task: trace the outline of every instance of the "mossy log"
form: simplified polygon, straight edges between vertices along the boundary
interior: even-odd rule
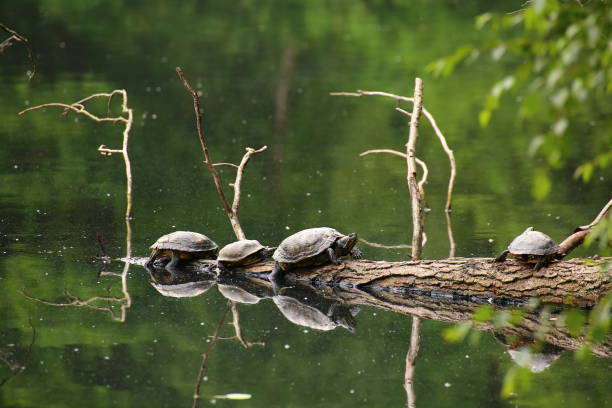
[[[612,290],[611,265],[612,259],[577,259],[555,262],[536,272],[532,267],[513,260],[498,263],[490,258],[453,258],[441,260],[428,260],[395,262],[360,260],[345,260],[339,265],[325,265],[288,271],[285,276],[288,282],[295,281],[310,281],[333,286],[364,289],[373,288],[398,292],[425,291],[435,292],[441,295],[476,297],[500,299],[524,299],[537,296],[544,302],[582,306],[591,306],[601,297]],[[273,263],[268,262],[247,268],[244,272],[257,273],[266,273],[271,271]]]

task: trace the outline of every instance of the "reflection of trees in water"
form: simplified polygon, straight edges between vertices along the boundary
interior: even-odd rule
[[[11,350],[8,348],[0,348],[0,365],[4,365],[9,370],[9,374],[4,378],[0,379],[0,387],[4,386],[8,381],[20,374],[26,370],[26,364],[20,362],[15,358],[13,350]],[[36,341],[36,331],[30,319],[29,323],[32,330],[32,334],[31,341],[28,347],[24,360],[28,360],[32,351],[32,347]],[[15,347],[12,344],[11,347]]]
[[[21,295],[31,300],[51,306],[60,307],[81,307],[108,312],[113,320],[121,322],[125,322],[127,314],[127,310],[131,307],[132,301],[128,288],[128,281],[127,279],[131,263],[125,262],[121,273],[100,270],[99,277],[117,277],[120,279],[122,296],[111,296],[110,293],[112,289],[110,286],[107,290],[109,294],[105,296],[94,296],[84,299],[74,294],[68,289],[64,289],[63,294],[65,301],[54,301],[41,299],[30,295],[23,291],[18,291]],[[126,254],[125,258],[131,258],[132,254],[132,232],[130,220],[126,218]],[[119,305],[119,312],[116,311],[116,305]],[[105,259],[109,258],[104,254]]]

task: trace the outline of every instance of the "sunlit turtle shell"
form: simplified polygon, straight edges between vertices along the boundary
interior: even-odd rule
[[[299,264],[302,266],[316,264],[316,258],[323,252],[332,247],[337,240],[346,237],[333,228],[325,227],[318,228],[313,228],[300,231],[290,236],[283,240],[276,251],[274,252],[273,259],[280,264],[281,268],[285,269],[288,264]],[[346,251],[350,252],[352,246]],[[357,239],[355,235],[355,244]]]
[[[560,247],[547,235],[541,232],[533,230],[533,228],[529,227],[512,241],[508,247],[510,254],[514,256],[527,255],[543,256],[556,254],[560,252]]]
[[[147,264],[148,266],[162,264],[166,264],[166,269],[174,269],[181,260],[198,259],[215,259],[218,251],[218,247],[216,243],[206,236],[199,233],[188,231],[177,231],[160,237],[150,248],[152,252]]]
[[[217,261],[225,266],[233,266],[231,267],[250,265],[264,260],[270,257],[274,249],[263,246],[258,240],[240,240],[227,245],[220,250]]]
[[[218,249],[217,244],[205,235],[196,232],[186,231],[177,231],[160,237],[150,248],[152,250],[161,250],[165,249],[182,251],[187,252],[209,252],[215,256]]]

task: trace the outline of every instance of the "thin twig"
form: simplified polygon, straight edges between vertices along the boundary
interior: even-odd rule
[[[21,42],[25,45],[28,55],[29,60],[32,64],[32,71],[28,73],[28,79],[31,80],[34,76],[36,72],[36,60],[32,49],[28,40],[14,30],[1,23],[0,24],[0,28],[12,35],[0,44],[0,53],[5,48],[11,45],[12,40],[15,40]]]
[[[213,349],[219,338],[219,334],[222,326],[231,307],[231,301],[229,301],[226,307],[220,316],[219,320],[217,324],[214,329],[212,338],[205,351],[203,352],[197,378],[194,389],[192,408],[198,407],[200,398],[200,390],[203,379],[206,366],[210,353]]]
[[[422,111],[429,121],[433,129],[441,143],[444,150],[448,157],[450,165],[450,174],[447,193],[447,199],[445,207],[445,211],[450,211],[452,206],[452,193],[453,193],[457,170],[453,151],[449,147],[443,134],[439,128],[432,114],[423,106]],[[377,91],[367,91],[359,90],[356,92],[339,92],[329,93],[333,96],[349,96],[353,97],[372,96],[382,96],[397,100],[397,101],[414,102],[414,98],[411,98],[390,93]]]
[[[405,244],[391,245],[387,245],[368,241],[361,237],[359,237],[359,242],[362,242],[367,245],[374,247],[386,249],[408,249],[412,246]]]
[[[580,229],[590,229],[600,222],[603,217],[605,216],[612,206],[612,199],[610,199],[610,200],[602,209],[593,221],[589,224],[585,226],[581,226]]]
[[[428,177],[429,171],[426,163],[418,158],[415,158],[417,164],[421,167],[423,172],[421,180],[418,183],[419,189],[423,198],[424,196],[424,185],[426,182]],[[406,159],[407,157],[405,153],[390,149],[374,149],[368,150],[363,152],[358,155],[362,157],[370,154],[374,154],[385,153],[395,155]]]
[[[233,184],[234,192],[234,197],[231,209],[233,214],[237,217],[239,209],[241,196],[241,186],[243,174],[246,167],[252,155],[260,153],[267,150],[267,146],[263,146],[263,147],[259,149],[254,149],[247,146],[246,151],[238,167],[235,180]],[[240,239],[246,239],[245,237],[239,238]]]

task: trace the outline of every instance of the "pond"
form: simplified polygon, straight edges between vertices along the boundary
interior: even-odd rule
[[[533,180],[546,164],[526,153],[538,124],[516,121],[516,101],[509,96],[485,129],[479,126],[477,116],[490,85],[504,76],[504,65],[473,63],[447,78],[433,78],[423,67],[482,34],[473,30],[474,17],[491,9],[512,10],[516,2],[454,1],[427,2],[319,1],[65,2],[25,1],[0,5],[3,22],[27,37],[38,59],[35,77],[29,82],[25,73],[32,68],[20,43],[0,52],[0,115],[2,119],[0,161],[0,405],[10,407],[192,406],[195,386],[200,382],[200,405],[276,407],[406,406],[404,382],[413,321],[409,314],[370,305],[355,306],[306,287],[293,287],[297,299],[311,298],[311,312],[335,317],[319,328],[286,310],[289,299],[278,299],[264,283],[206,281],[188,285],[180,295],[164,289],[143,266],[103,261],[101,245],[110,257],[147,256],[155,239],[175,230],[200,231],[223,245],[236,240],[203,159],[195,130],[192,100],[174,71],[179,65],[195,89],[201,92],[205,131],[213,161],[239,163],[246,147],[269,149],[252,157],[243,179],[240,219],[247,236],[274,247],[291,233],[310,227],[331,226],[345,233],[354,232],[367,241],[393,246],[409,243],[412,233],[404,160],[388,155],[358,156],[367,149],[404,149],[408,128],[394,101],[376,97],[354,98],[328,95],[334,91],[376,90],[411,96],[416,75],[425,80],[424,105],[435,116],[457,158],[458,172],[451,219],[456,247],[451,255],[444,209],[449,172],[448,161],[431,127],[423,123],[417,153],[429,166],[424,258],[493,257],[529,225],[559,241],[579,225],[588,224],[609,199],[610,183],[604,176],[587,184],[574,180],[572,165],[549,172],[553,189],[543,201],[532,197]],[[448,343],[443,334],[457,323],[438,317],[420,320],[421,339],[412,379],[417,406],[524,407],[602,407],[612,404],[610,360],[597,355],[581,362],[568,350],[531,377],[528,385],[506,397],[500,395],[506,374],[516,365],[507,346],[487,330],[474,341]],[[97,146],[121,149],[123,124],[94,122],[54,107],[17,116],[22,109],[50,102],[71,103],[92,94],[125,88],[134,117],[129,144],[134,186],[132,219],[125,222],[125,179],[122,155],[101,156]],[[366,260],[406,261],[409,249],[376,247],[359,243]],[[217,166],[228,194],[236,169]],[[583,246],[571,255],[588,258],[597,249]],[[87,106],[104,116],[107,102],[99,101]],[[250,296],[230,286],[243,283]],[[467,319],[476,306],[465,305]],[[200,373],[203,352],[207,357],[205,369]],[[113,113],[120,114],[117,96]]]

